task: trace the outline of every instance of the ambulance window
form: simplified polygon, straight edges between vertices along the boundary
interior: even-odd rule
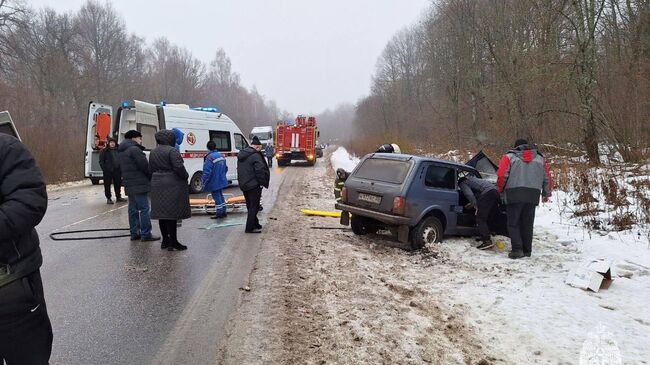
[[[216,145],[216,149],[219,151],[224,151],[226,152],[231,151],[231,146],[230,133],[225,131],[210,131],[210,138]]]
[[[242,134],[236,134],[234,135],[235,141],[235,146],[237,150],[241,150],[247,147],[248,147],[248,143]]]
[[[156,147],[155,134],[157,132],[157,128],[154,126],[142,124],[137,124],[137,129],[142,135],[142,144],[146,150],[151,150]]]

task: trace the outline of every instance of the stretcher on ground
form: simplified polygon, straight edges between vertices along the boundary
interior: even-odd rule
[[[214,200],[209,193],[204,199],[196,198],[190,199],[191,210],[193,214],[216,214],[216,205]],[[246,205],[244,196],[235,196],[232,194],[223,194],[226,202],[226,209],[228,213],[233,212],[238,212],[246,209]]]

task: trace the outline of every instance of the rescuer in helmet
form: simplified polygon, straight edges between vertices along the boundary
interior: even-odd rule
[[[377,153],[395,153],[399,154],[401,153],[401,149],[398,145],[393,143],[394,144],[384,144],[380,146],[376,152]]]
[[[334,185],[334,193],[337,204],[341,199],[341,192],[347,179],[349,174],[342,168],[338,168],[336,171],[336,177]]]

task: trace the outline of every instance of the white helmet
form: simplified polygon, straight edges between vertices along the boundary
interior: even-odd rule
[[[399,146],[397,144],[394,143],[390,145],[393,147],[393,153],[400,154],[401,154],[401,150]]]

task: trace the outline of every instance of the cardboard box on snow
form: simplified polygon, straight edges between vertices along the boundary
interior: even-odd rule
[[[611,261],[602,259],[591,262],[585,266],[573,269],[569,274],[565,282],[566,284],[586,290],[597,292],[601,289],[608,289],[613,280],[612,278]]]

